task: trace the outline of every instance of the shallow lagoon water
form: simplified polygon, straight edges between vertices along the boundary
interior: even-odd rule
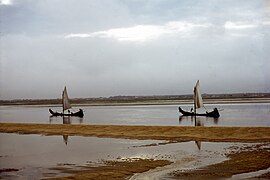
[[[0,169],[12,168],[19,169],[19,171],[14,173],[5,173],[14,178],[23,178],[27,179],[33,176],[33,177],[40,178],[44,176],[43,173],[53,173],[54,171],[50,172],[49,168],[65,165],[70,165],[83,166],[93,162],[97,163],[101,160],[116,159],[120,157],[133,157],[142,156],[148,152],[138,149],[134,150],[129,147],[138,146],[148,143],[152,143],[155,141],[148,141],[128,140],[104,138],[69,136],[52,136],[30,135],[4,134],[0,134],[0,145],[1,143],[0,152]]]
[[[88,106],[76,107],[73,109],[83,108],[85,115],[83,118],[71,117],[68,121],[68,123],[77,124],[92,124],[137,125],[147,125],[170,126],[193,126],[195,123],[194,118],[190,117],[181,117],[181,115],[178,111],[178,105],[147,105],[145,106]],[[221,116],[217,119],[204,117],[197,117],[204,126],[259,126],[270,127],[270,103],[251,103],[249,104],[212,104],[206,105],[206,109],[210,111],[215,107],[219,107]],[[62,117],[50,117],[48,110],[51,107],[38,106],[0,106],[0,122],[32,123],[41,123],[45,124],[47,123],[62,124],[64,121]],[[191,110],[192,104],[180,106],[185,110]],[[55,110],[61,111],[61,107],[52,107]],[[203,108],[199,111],[204,112]]]
[[[146,174],[145,176],[163,177],[170,171],[180,169],[196,168],[207,165],[220,162],[224,160],[224,154],[229,151],[232,146],[242,147],[251,144],[235,143],[186,142],[177,143],[155,146],[143,146],[155,143],[165,142],[164,141],[116,139],[108,138],[85,137],[73,136],[52,136],[30,135],[6,134],[0,134],[0,169],[13,168],[20,170],[18,171],[1,173],[0,178],[9,179],[35,179],[65,175],[58,168],[78,168],[82,166],[95,165],[99,165],[104,160],[118,160],[122,158],[140,158],[167,159],[175,163],[171,166]],[[80,108],[84,109],[85,117],[81,118],[75,117],[50,117],[48,110],[51,107],[39,106],[0,106],[0,122],[32,123],[73,124],[98,124],[131,125],[149,125],[172,126],[194,126],[195,124],[199,126],[270,126],[270,103],[253,103],[251,104],[229,104],[207,105],[206,107],[209,111],[214,107],[221,109],[220,113],[221,117],[217,119],[204,117],[197,117],[196,121],[191,117],[181,117],[176,105],[119,106],[89,106],[75,107],[74,109]],[[188,110],[193,106],[191,105],[185,105],[181,108]],[[54,107],[51,109],[61,111],[61,107]],[[141,177],[139,174],[137,178]]]
[[[248,144],[236,143],[219,143],[201,142],[200,150],[195,142],[183,142],[154,146],[144,146],[150,144],[163,142],[165,141],[139,140],[118,139],[108,138],[84,137],[72,136],[68,137],[68,141],[66,141],[66,137],[58,136],[25,135],[9,134],[0,134],[0,141],[1,145],[0,150],[0,169],[14,168],[19,170],[18,171],[1,173],[0,176],[5,179],[39,179],[39,178],[63,175],[60,170],[53,169],[54,167],[63,168],[76,168],[84,166],[97,166],[104,160],[118,160],[128,158],[166,159],[175,162],[174,169],[186,166],[186,167],[198,167],[214,163],[221,162],[224,158],[224,153],[231,151],[228,147],[235,146],[243,146]]]

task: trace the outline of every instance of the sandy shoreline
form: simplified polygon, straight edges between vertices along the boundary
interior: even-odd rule
[[[182,169],[168,173],[166,177],[174,179],[215,179],[234,178],[234,175],[239,175],[245,177],[245,173],[256,172],[262,170],[269,169],[270,165],[269,157],[270,159],[269,143],[263,143],[239,149],[235,151],[230,151],[226,156],[228,159],[219,163],[201,167],[199,168],[191,168],[183,170]],[[139,159],[126,159],[119,161],[105,161],[104,165],[96,167],[87,167],[83,169],[79,170],[62,169],[63,172],[66,172],[72,174],[64,177],[51,178],[54,179],[121,179],[137,179],[136,175],[138,175],[152,169],[166,167],[173,163],[167,160]],[[250,176],[254,179],[258,179],[262,178],[269,179],[270,175],[269,171],[266,171],[266,173],[256,173],[259,175]],[[146,179],[151,178],[152,180],[152,176],[147,176]],[[139,179],[144,178],[139,176]],[[154,176],[153,178],[159,178]],[[156,171],[160,171],[160,169]],[[135,176],[131,176],[135,174]]]
[[[176,171],[169,174],[168,173],[168,177],[174,179],[211,179],[230,178],[234,175],[246,173],[260,171],[258,170],[266,169],[270,167],[270,151],[262,148],[258,150],[246,149],[242,149],[241,151],[233,152],[226,155],[229,159],[222,162],[197,169],[182,171]],[[67,172],[71,174],[71,175],[63,177],[51,178],[50,179],[58,180],[63,179],[128,179],[132,177],[131,179],[136,179],[132,175],[145,172],[152,169],[159,167],[163,167],[168,165],[172,163],[172,162],[165,160],[139,159],[131,160],[127,160],[120,161],[106,161],[104,165],[96,167],[91,167],[80,170],[75,170],[73,171],[62,169],[63,172]],[[261,175],[252,177],[254,179],[258,179],[263,178],[267,179],[270,178],[269,173],[259,174]]]
[[[191,127],[169,126],[143,126],[97,125],[56,124],[33,124],[11,123],[0,123],[0,133],[38,134],[49,135],[89,136],[99,137],[118,138],[148,140],[166,140],[169,142],[194,141],[223,142],[252,142],[256,143],[261,142],[262,146],[247,150],[242,150],[236,153],[232,153],[227,155],[230,160],[220,163],[211,165],[206,167],[202,170],[195,170],[188,172],[175,172],[170,176],[177,178],[201,178],[202,176],[206,179],[211,178],[226,178],[236,174],[257,171],[261,169],[269,168],[270,164],[269,159],[270,156],[269,149],[262,149],[264,142],[269,145],[270,139],[270,127]],[[145,159],[139,159],[132,161],[127,160],[123,162],[113,161],[107,161],[104,166],[97,167],[72,171],[70,176],[64,177],[59,177],[54,179],[96,179],[97,177],[101,179],[125,179],[130,177],[136,173],[141,173],[157,167],[165,166],[173,162],[168,161]],[[260,176],[269,178],[269,173],[264,174]],[[217,168],[223,171],[216,172]],[[232,169],[229,167],[236,167]]]
[[[198,141],[221,142],[270,142],[270,127],[195,127],[161,126],[137,126],[115,125],[86,125],[64,124],[37,124],[15,123],[0,123],[0,133],[38,134],[48,135],[91,136],[98,137],[121,138],[130,139],[149,140],[161,140],[184,141]]]
[[[225,156],[230,159],[224,161],[220,163],[214,164],[197,169],[190,170],[186,171],[176,171],[170,174],[174,177],[185,179],[210,179],[230,178],[236,175],[242,175],[246,173],[254,172],[267,169],[270,167],[270,157],[269,144],[260,144],[242,149],[235,152],[231,152]],[[262,178],[266,178],[266,179],[270,178],[269,171],[268,173],[253,176],[252,179],[258,178],[258,179]],[[238,179],[236,176],[234,179]]]
[[[85,170],[80,170],[68,172],[69,173],[73,175],[63,177],[49,178],[51,180],[57,180],[76,179],[94,179],[92,180],[101,179],[127,179],[131,177],[134,173],[141,173],[157,167],[160,167],[165,166],[171,164],[171,162],[164,160],[142,159],[125,159],[127,160],[119,161],[106,161],[105,160],[104,165],[96,167],[90,167],[83,169]],[[62,171],[64,172],[67,170],[63,169]]]

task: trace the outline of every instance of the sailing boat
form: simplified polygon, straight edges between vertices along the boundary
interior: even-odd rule
[[[181,107],[178,108],[180,113],[181,113],[185,116],[204,116],[218,118],[220,116],[219,112],[217,108],[214,108],[213,111],[209,112],[207,112],[204,114],[200,114],[196,113],[196,109],[203,107],[204,107],[202,98],[200,90],[200,85],[199,80],[198,80],[194,88],[194,112],[190,112],[182,110]]]
[[[68,110],[72,108],[70,103],[69,100],[67,91],[66,86],[65,87],[62,93],[62,105],[63,109],[62,113],[56,112],[58,111],[54,112],[53,110],[49,109],[49,111],[52,115],[53,116],[74,116],[83,117],[84,115],[83,110],[81,109],[78,110],[80,111],[73,113],[74,112],[68,113],[64,113],[65,110]]]

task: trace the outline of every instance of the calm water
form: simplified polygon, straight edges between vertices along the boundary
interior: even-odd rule
[[[7,169],[9,168],[18,169],[18,171],[0,173],[0,178],[7,179],[39,179],[45,177],[52,177],[65,175],[60,169],[78,169],[89,166],[97,166],[101,164],[102,160],[118,160],[127,158],[166,159],[174,162],[173,166],[165,170],[164,174],[168,173],[168,170],[176,170],[180,168],[186,168],[190,167],[194,168],[214,163],[220,162],[224,160],[224,154],[232,150],[229,148],[233,146],[242,147],[250,144],[234,143],[218,143],[200,142],[200,150],[195,142],[184,142],[155,146],[144,146],[154,143],[159,143],[164,141],[140,140],[117,139],[107,138],[69,136],[71,137],[54,136],[26,135],[8,134],[0,134],[0,169]],[[158,175],[162,176],[161,170]]]
[[[224,154],[231,150],[232,146],[240,148],[252,144],[234,143],[187,142],[182,142],[156,146],[143,146],[155,143],[159,143],[164,141],[155,141],[149,140],[145,141],[137,140],[72,136],[52,136],[30,135],[4,134],[0,134],[0,169],[15,168],[19,171],[6,172],[0,173],[0,178],[7,179],[39,179],[45,177],[52,177],[66,175],[60,169],[76,169],[88,166],[97,166],[104,160],[118,160],[122,158],[126,158],[167,159],[174,162],[171,166],[143,176],[147,177],[149,176],[159,179],[165,176],[170,172],[181,169],[198,168],[206,165],[220,162],[224,160]],[[195,122],[194,118],[188,117],[182,117],[179,113],[176,105],[161,105],[157,106],[89,106],[77,107],[73,109],[82,108],[85,112],[85,117],[81,118],[73,117],[69,118],[55,117],[50,118],[48,107],[40,106],[0,106],[0,122],[41,123],[46,123],[97,124],[113,124],[136,125],[162,125],[185,126],[190,125],[194,126]],[[258,104],[208,105],[206,109],[210,110],[214,107],[221,109],[220,113],[221,117],[217,119],[202,117],[197,117],[196,125],[207,126],[270,126],[270,103]],[[180,106],[186,110],[190,109],[192,105]],[[51,109],[61,111],[61,107],[54,107]]]
[[[50,117],[48,110],[49,107],[39,106],[0,106],[0,122],[38,123],[52,123],[56,124],[65,123],[80,124],[78,123],[87,124],[104,124],[127,125],[139,125],[184,126],[193,126],[195,122],[193,117],[182,117],[178,111],[178,105],[154,105],[152,106],[90,106],[74,107],[75,111],[79,108],[83,108],[85,115],[83,118],[72,117],[63,119],[62,117]],[[206,110],[211,111],[214,107],[218,107],[220,110],[221,117],[217,119],[204,117],[197,117],[200,121],[201,125],[208,126],[270,126],[270,103],[253,103],[251,104],[228,104],[206,105]],[[183,105],[182,108],[189,111],[192,106],[193,105]],[[52,107],[53,110],[61,111],[61,107]],[[205,108],[200,111],[204,112]]]

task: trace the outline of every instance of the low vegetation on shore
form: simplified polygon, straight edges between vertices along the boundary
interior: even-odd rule
[[[154,96],[115,96],[109,97],[87,98],[76,98],[70,99],[71,104],[78,105],[113,105],[118,104],[116,105],[127,104],[147,104],[151,105],[160,104],[179,104],[192,103],[193,99],[193,95],[168,95],[158,96],[152,95]],[[236,94],[202,94],[203,98],[206,104],[209,103],[217,103],[221,102],[226,103],[239,102],[237,103],[246,102],[270,102],[270,93],[238,93]],[[0,100],[0,105],[60,105],[63,101],[60,99],[17,99],[13,100]]]

